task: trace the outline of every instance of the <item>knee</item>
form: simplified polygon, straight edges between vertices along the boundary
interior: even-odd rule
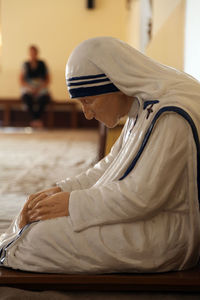
[[[42,243],[49,239],[48,238],[49,226],[48,221],[38,221],[40,222],[36,222],[30,225],[30,229],[28,230],[27,231],[27,235],[25,232],[24,239],[25,243],[33,245],[37,245],[39,240]]]
[[[33,99],[33,96],[29,93],[24,94],[22,96],[22,100],[26,103],[32,103]]]
[[[31,224],[22,234],[22,235],[10,248],[7,253],[7,258],[4,264],[15,269],[27,270],[28,271],[51,272],[55,272],[61,269],[61,266],[58,262],[64,251],[58,251],[59,245],[56,239],[55,224],[55,220],[48,220]]]
[[[48,94],[44,94],[46,95],[43,95],[38,98],[38,102],[41,103],[43,103],[48,104],[50,101],[50,96]]]

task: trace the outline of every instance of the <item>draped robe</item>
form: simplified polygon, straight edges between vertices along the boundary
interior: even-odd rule
[[[106,37],[89,40],[79,47],[77,51],[81,60],[86,48],[89,59],[86,64],[91,64],[90,73],[94,64],[100,69],[100,73],[104,72],[119,90],[135,98],[126,123],[119,138],[107,156],[87,171],[73,178],[67,178],[57,184],[65,191],[70,192],[69,207],[69,216],[29,224],[19,231],[16,219],[8,232],[1,236],[0,241],[1,249],[1,264],[16,269],[42,272],[75,273],[145,272],[160,272],[185,269],[192,267],[198,262],[200,246],[200,218],[199,214],[200,162],[199,134],[200,128],[200,86],[198,82],[186,74],[159,64],[150,59],[118,40]],[[70,57],[66,72],[68,77],[88,75],[85,68],[75,65],[77,54]],[[94,68],[96,75],[99,70]],[[113,56],[113,49],[117,51]]]

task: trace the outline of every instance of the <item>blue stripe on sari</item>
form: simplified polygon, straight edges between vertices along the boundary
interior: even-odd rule
[[[109,84],[97,86],[87,87],[85,87],[70,89],[69,90],[69,91],[71,98],[78,98],[97,95],[114,92],[116,92],[120,90],[112,83]]]

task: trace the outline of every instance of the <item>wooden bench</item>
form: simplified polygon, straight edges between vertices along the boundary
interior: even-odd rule
[[[41,290],[57,290],[78,291],[82,290],[93,291],[136,291],[145,292],[149,291],[160,292],[200,292],[200,265],[194,268],[186,271],[160,273],[148,274],[117,274],[95,275],[81,274],[77,275],[61,274],[55,274],[35,273],[19,271],[4,268],[0,267],[0,286],[6,286],[24,289]]]
[[[70,112],[70,127],[73,128],[77,128],[78,118],[77,104],[78,103],[69,101],[61,102],[57,102],[52,100],[47,106],[46,110],[47,116],[47,127],[53,128],[54,124],[54,120],[55,120],[54,116],[54,112],[57,110],[69,110]],[[12,110],[16,109],[20,110],[24,110],[24,105],[20,99],[0,99],[0,111],[1,109],[3,113],[2,124],[4,126],[10,126],[11,124],[11,114]]]

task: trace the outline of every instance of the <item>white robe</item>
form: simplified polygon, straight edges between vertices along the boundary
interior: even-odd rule
[[[6,250],[3,265],[18,269],[43,272],[90,273],[123,272],[159,272],[189,268],[195,265],[199,259],[200,236],[199,208],[198,208],[196,168],[196,147],[190,126],[184,118],[176,113],[166,112],[159,117],[139,160],[132,171],[122,180],[118,180],[123,174],[133,158],[137,154],[145,133],[145,122],[149,124],[157,112],[158,108],[146,119],[148,111],[140,106],[137,121],[134,127],[135,115],[135,108],[131,110],[129,119],[126,124],[120,137],[112,149],[111,153],[88,171],[74,178],[69,178],[57,184],[65,191],[71,192],[69,207],[70,216],[38,222],[29,226]],[[159,106],[159,102],[153,106]]]
[[[198,198],[200,194],[200,167],[199,163],[200,149],[199,143],[200,129],[200,84],[185,74],[159,64],[146,57],[126,44],[113,38],[101,37],[87,41],[77,48],[69,60],[66,72],[68,78],[76,78],[80,76],[105,73],[114,85],[127,95],[137,98],[139,102],[135,101],[121,135],[111,150],[110,154],[86,172],[74,178],[68,178],[57,184],[64,190],[70,192],[69,207],[69,216],[39,222],[28,225],[18,233],[17,219],[6,234],[0,236],[1,261],[2,265],[18,269],[42,272],[85,273],[134,272],[160,272],[190,268],[198,262],[200,247],[200,219]],[[89,84],[90,91],[95,89],[96,80]],[[82,82],[79,89],[82,90]]]

